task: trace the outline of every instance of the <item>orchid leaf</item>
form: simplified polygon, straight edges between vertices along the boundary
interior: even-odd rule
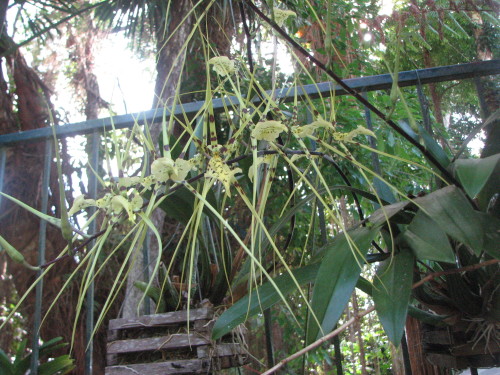
[[[306,343],[311,343],[332,330],[340,317],[357,283],[361,270],[362,265],[370,244],[379,230],[366,227],[362,227],[351,231],[337,235],[327,249],[316,278],[311,305],[319,323],[311,315],[308,322]]]
[[[377,271],[373,286],[373,297],[378,315],[381,323],[390,341],[397,346],[401,340],[406,320],[412,285],[413,273],[414,256],[409,249],[402,248],[400,252],[393,257],[384,261]]]
[[[500,154],[496,154],[483,159],[459,159],[454,162],[455,171],[461,183],[469,196],[473,198],[477,196],[488,181],[494,170],[500,162]]]
[[[420,210],[406,230],[403,234],[403,237],[411,248],[416,257],[421,260],[430,260],[451,263],[455,263],[455,256],[446,234],[436,223],[436,222]]]
[[[56,218],[43,213],[22,202],[19,200],[5,193],[1,192],[0,193],[1,195],[7,198],[33,214],[53,225],[59,228],[61,228],[61,219]]]
[[[478,254],[482,251],[484,233],[480,222],[476,217],[476,212],[466,197],[460,189],[452,185],[436,191],[428,195],[414,200],[415,204],[418,206],[439,225],[441,229],[453,238],[469,246]]]
[[[281,298],[272,284],[268,282],[256,289],[249,295],[239,300],[218,318],[212,330],[212,339],[215,340],[222,337],[247,319],[257,314],[279,302]],[[297,280],[298,284],[303,284],[314,280],[320,265],[317,263],[292,271],[293,277]],[[297,289],[289,272],[275,278],[274,281],[276,285],[285,296]]]

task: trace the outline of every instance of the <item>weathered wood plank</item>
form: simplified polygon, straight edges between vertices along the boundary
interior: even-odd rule
[[[424,331],[423,334],[423,342],[425,343],[434,344],[445,345],[449,345],[453,344],[453,338],[449,331],[443,330],[436,331],[438,330],[435,331]]]
[[[205,374],[209,371],[210,361],[208,360],[196,359],[194,360],[180,360],[174,361],[143,364],[117,365],[119,366],[106,367],[105,371],[105,375],[156,375],[179,374]]]
[[[220,343],[222,344],[217,344],[215,348],[211,346],[202,346],[198,347],[197,353],[199,358],[204,358],[219,357],[230,356],[241,355],[246,353],[245,349],[238,343]]]
[[[458,358],[448,354],[434,353],[427,353],[425,356],[430,363],[439,367],[458,369],[462,369],[467,367],[467,361],[462,358]]]
[[[188,321],[193,322],[199,320],[210,320],[213,316],[213,308],[202,308],[189,311],[189,316],[186,310],[160,314],[146,315],[131,319],[118,319],[110,320],[108,330],[120,330],[134,328],[144,328],[169,325],[184,324]]]
[[[171,335],[139,339],[118,340],[107,344],[107,354],[117,354],[163,350],[169,350],[193,347],[210,344],[210,341],[208,337],[203,337],[196,334],[173,334]]]
[[[451,354],[455,356],[462,356],[485,355],[499,353],[500,349],[495,341],[493,339],[487,344],[485,340],[482,340],[478,342],[469,342],[465,344],[460,345],[456,345],[451,348]]]

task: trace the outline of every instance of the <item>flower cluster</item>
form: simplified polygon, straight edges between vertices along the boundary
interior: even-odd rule
[[[288,10],[283,10],[275,7],[273,10],[274,12],[274,19],[277,25],[281,27],[282,27],[285,21],[290,17],[296,17],[296,13],[292,11]]]
[[[287,130],[287,127],[279,121],[271,120],[266,121],[258,122],[255,126],[251,133],[251,136],[258,140],[264,140],[270,142],[272,142],[276,140],[280,134],[282,132]]]
[[[115,222],[123,217],[122,213],[125,212],[129,220],[135,221],[135,214],[141,210],[143,205],[143,200],[137,188],[141,186],[146,189],[150,189],[171,180],[177,182],[185,180],[188,174],[195,165],[195,159],[189,160],[177,159],[174,161],[169,155],[155,160],[151,165],[151,175],[143,177],[136,176],[120,178],[116,184],[110,188],[111,192],[106,193],[103,197],[97,200],[91,199],[87,199],[82,195],[76,198],[67,215],[71,216],[88,207],[96,207],[102,210]]]
[[[225,189],[227,195],[230,195],[230,185],[236,181],[235,174],[243,171],[239,168],[231,169],[222,159],[221,157],[217,152],[210,160],[208,164],[208,168],[205,174],[205,177],[211,177],[216,179],[222,183]]]
[[[235,70],[235,65],[234,61],[225,56],[217,56],[219,57],[214,57],[209,60],[208,63],[213,65],[213,70],[218,74],[221,76],[226,76],[232,74]]]

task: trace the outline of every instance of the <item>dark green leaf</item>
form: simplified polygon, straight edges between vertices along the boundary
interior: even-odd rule
[[[389,259],[383,262],[377,271],[377,275],[374,280],[373,291],[373,297],[378,315],[381,323],[388,337],[393,344],[397,346],[401,340],[406,320],[412,285],[413,273],[414,257],[411,251],[403,248],[400,253]]]
[[[423,260],[429,260],[446,262],[451,263],[455,263],[455,256],[447,236],[437,224],[420,209],[417,214],[402,236],[410,247],[417,258]]]
[[[481,212],[476,212],[477,217],[482,226],[484,235],[483,242],[483,251],[489,255],[497,259],[500,259],[500,220],[488,214]]]
[[[450,164],[450,160],[444,151],[429,133],[421,126],[419,126],[419,132],[422,137],[424,141],[425,146],[427,150],[436,160],[442,167],[446,168]]]
[[[56,358],[48,362],[41,364],[38,369],[38,375],[50,375],[61,374],[66,373],[75,368],[73,361],[68,355],[64,355]]]
[[[212,339],[218,339],[228,333],[238,325],[244,322],[248,318],[253,316],[272,306],[281,300],[281,299],[275,288],[271,283],[267,282],[255,290],[248,297],[248,295],[238,301],[221,315],[217,320],[212,331]],[[299,284],[303,284],[314,280],[319,268],[319,264],[313,264],[293,271],[293,275]],[[286,273],[275,278],[274,282],[284,296],[296,290],[296,285],[289,274]]]
[[[311,315],[308,320],[307,337],[307,343],[311,343],[333,329],[346,305],[358,280],[363,262],[370,244],[379,230],[362,227],[348,232],[348,237],[343,233],[338,235],[330,245],[320,266],[314,287],[313,296],[311,305],[319,324]]]
[[[147,295],[146,296],[152,299],[157,305],[157,311],[160,312],[166,312],[166,308],[165,301],[162,297],[161,289],[152,285],[148,288],[148,283],[142,281],[136,280],[133,285]]]
[[[14,375],[13,372],[13,366],[10,361],[10,359],[1,348],[0,351],[0,375]]]
[[[475,211],[466,197],[460,189],[452,185],[439,190],[428,195],[414,200],[414,202],[428,214],[448,235],[461,242],[469,246],[478,254],[482,251],[483,238],[484,234],[480,223],[477,219]]]
[[[468,194],[473,198],[477,196],[489,179],[492,173],[500,162],[500,153],[486,158],[478,159],[459,159],[454,162],[455,171],[461,183]]]
[[[410,304],[408,307],[408,314],[413,317],[427,324],[430,324],[436,326],[445,326],[444,320],[448,317],[443,315],[438,315],[422,310]],[[357,283],[356,287],[368,295],[372,297],[373,295],[373,285],[369,281],[362,277],[360,277]]]
[[[194,210],[195,197],[187,188],[183,187],[164,198],[166,199],[158,206],[165,211],[166,215],[182,223],[187,224],[191,217]],[[209,203],[216,207],[216,199],[211,189],[206,198]],[[203,212],[209,216],[214,216],[208,208],[204,207]]]
[[[384,224],[395,215],[401,212],[404,208],[411,203],[408,201],[404,201],[402,202],[398,202],[390,205],[384,206],[380,208],[372,214],[369,218],[369,222],[376,226],[380,226]]]

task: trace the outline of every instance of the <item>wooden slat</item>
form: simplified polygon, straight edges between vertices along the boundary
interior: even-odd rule
[[[423,334],[423,342],[425,343],[434,344],[445,345],[449,345],[453,344],[453,340],[450,333],[448,331],[442,330],[437,330],[435,331],[424,331]]]
[[[447,354],[435,353],[427,353],[426,358],[430,363],[441,368],[462,369],[468,367],[465,359]]]
[[[494,354],[494,353],[498,354],[500,352],[500,348],[496,344],[496,342],[492,339],[487,345],[484,339],[477,343],[471,342],[461,345],[456,345],[451,348],[451,354],[455,356],[464,356],[481,355]]]
[[[210,360],[194,359],[196,360],[182,360],[144,364],[119,365],[119,366],[106,367],[105,371],[105,375],[152,375],[181,374],[206,374],[210,365]]]
[[[107,344],[107,354],[120,354],[138,352],[143,352],[161,350],[169,350],[193,347],[210,344],[209,338],[201,337],[200,335],[192,334],[174,334],[166,336],[138,339],[131,339],[115,341]]]
[[[189,317],[187,310],[159,314],[147,315],[131,319],[118,319],[110,320],[108,330],[120,330],[134,328],[144,328],[169,325],[184,324],[189,320],[191,322],[198,320],[210,320],[213,316],[213,308],[202,308],[200,309],[190,310]]]
[[[220,357],[241,355],[246,353],[243,347],[238,343],[223,343],[221,344],[217,344],[215,348],[208,346],[200,346],[198,349],[198,358],[203,358]]]

